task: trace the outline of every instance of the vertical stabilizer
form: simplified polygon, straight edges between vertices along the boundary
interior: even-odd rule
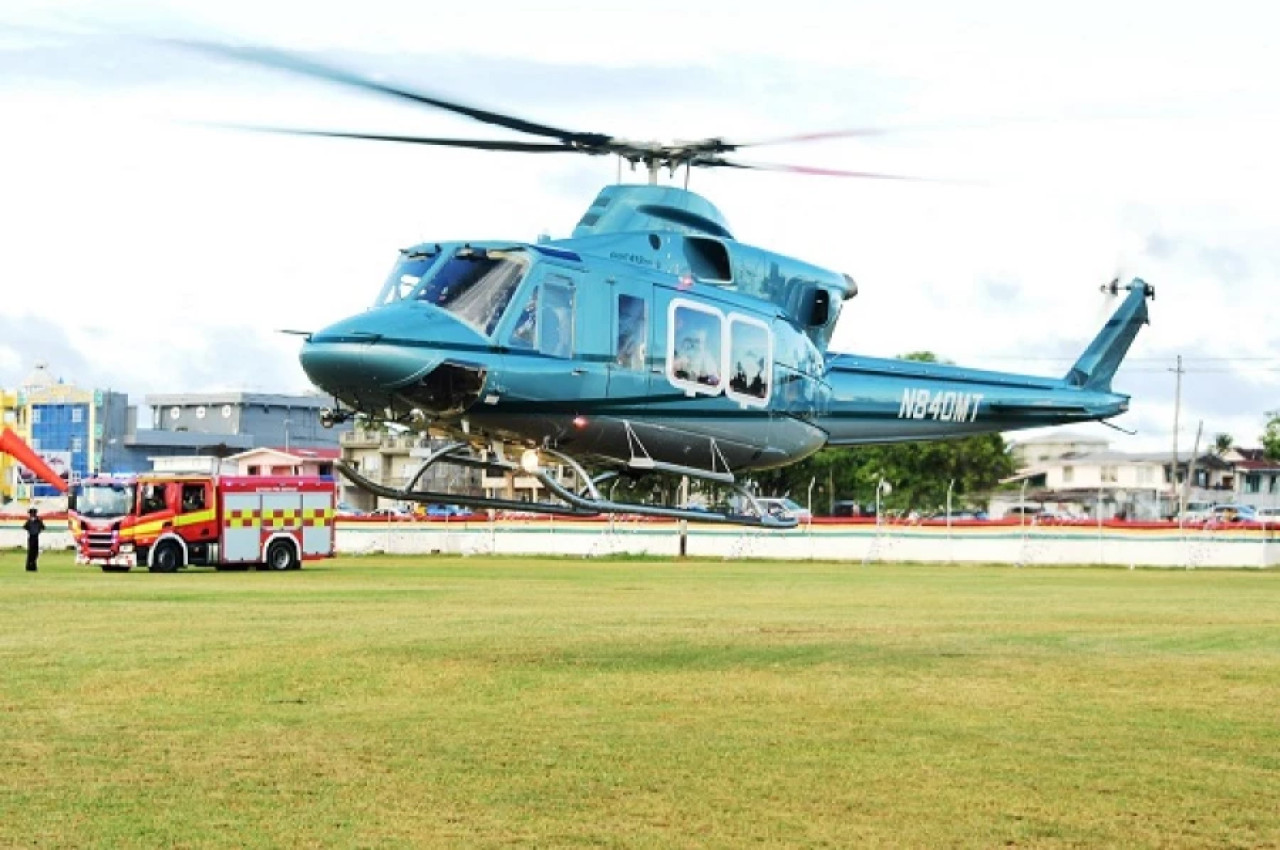
[[[1111,381],[1141,326],[1149,322],[1146,300],[1154,297],[1154,288],[1142,280],[1137,278],[1124,287],[1114,282],[1104,289],[1114,293],[1125,289],[1129,293],[1103,328],[1072,367],[1063,380],[1067,385],[1082,389],[1101,392],[1111,392]]]

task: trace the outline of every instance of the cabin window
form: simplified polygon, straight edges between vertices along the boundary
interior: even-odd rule
[[[672,303],[668,359],[668,376],[672,383],[692,393],[718,394],[722,387],[722,316],[718,311],[689,302],[676,301]]]
[[[540,331],[539,352],[552,357],[568,358],[572,355],[574,339],[574,291],[570,282],[563,277],[550,277],[543,288],[538,320]]]
[[[617,334],[615,363],[624,369],[641,370],[646,367],[648,330],[647,304],[644,298],[626,294],[619,294],[617,304]]]
[[[540,290],[536,286],[532,291],[514,325],[509,342],[512,347],[532,349],[536,346],[538,296]]]
[[[182,485],[182,511],[187,512],[202,510],[207,507],[206,487],[200,483],[187,483]]]
[[[491,334],[504,313],[527,268],[527,262],[519,252],[491,251],[465,248],[460,250],[438,266],[429,278],[425,280],[415,294],[415,299],[430,303],[451,313],[487,335]]]
[[[771,336],[768,327],[759,321],[738,316],[731,316],[729,323],[729,378],[727,395],[745,404],[759,403],[767,400],[770,394],[772,354]]]

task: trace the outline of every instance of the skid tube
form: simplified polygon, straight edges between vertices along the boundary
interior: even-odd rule
[[[458,504],[474,508],[531,512],[578,518],[588,518],[606,514],[630,514],[702,522],[780,529],[796,527],[798,521],[794,518],[776,516],[761,508],[753,495],[737,484],[730,485],[741,498],[756,509],[756,514],[742,514],[613,501],[602,497],[597,487],[600,482],[617,476],[612,470],[592,480],[577,461],[559,452],[547,449],[543,450],[574,470],[586,484],[584,493],[575,493],[554,479],[542,468],[531,471],[504,459],[480,458],[461,452],[470,450],[466,443],[453,442],[431,453],[424,461],[405,487],[396,488],[374,483],[341,459],[334,465],[358,488],[385,498],[422,503]],[[535,502],[415,489],[429,467],[442,462],[504,474],[511,472],[530,474],[562,502]],[[725,483],[716,476],[716,483]]]

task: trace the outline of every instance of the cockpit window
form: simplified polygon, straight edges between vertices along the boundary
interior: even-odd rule
[[[418,286],[422,279],[441,254],[438,247],[434,250],[412,249],[401,251],[401,256],[381,289],[377,298],[372,306],[377,307],[404,299]]]
[[[527,261],[521,252],[511,252],[464,248],[438,263],[429,276],[412,295],[416,299],[430,303],[451,313],[489,336],[498,324],[527,269]]]

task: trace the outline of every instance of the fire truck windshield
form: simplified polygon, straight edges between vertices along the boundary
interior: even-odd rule
[[[95,482],[83,484],[77,497],[76,510],[81,516],[102,518],[128,515],[133,508],[135,496],[135,487],[132,482]]]

